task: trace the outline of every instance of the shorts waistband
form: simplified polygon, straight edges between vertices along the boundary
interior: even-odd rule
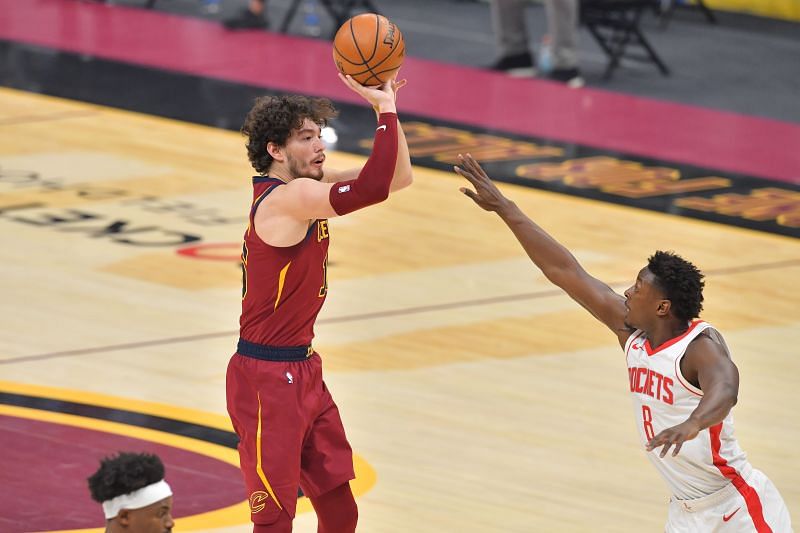
[[[694,499],[688,500],[684,500],[673,497],[670,500],[681,506],[682,509],[688,512],[698,512],[717,505],[738,493],[738,489],[733,481],[732,481],[723,488],[709,495]],[[750,476],[752,472],[752,466],[747,464],[745,468],[739,473],[740,477],[746,481]]]
[[[272,346],[253,343],[240,338],[237,345],[237,353],[246,356],[262,360],[281,362],[292,362],[303,361],[309,358],[314,352],[312,345],[302,346]]]

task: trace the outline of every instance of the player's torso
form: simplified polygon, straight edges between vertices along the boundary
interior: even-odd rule
[[[299,346],[311,344],[314,322],[324,302],[327,292],[326,268],[329,237],[327,220],[317,220],[312,223],[302,241],[292,247],[274,247],[264,243],[256,233],[253,220],[255,212],[262,201],[277,187],[282,186],[283,182],[272,178],[255,177],[253,181],[254,191],[249,224],[245,233],[242,257],[243,277],[242,302],[242,313],[240,319],[240,338],[254,343],[275,346]],[[266,204],[262,207],[268,209],[270,205]]]
[[[687,381],[680,372],[680,362],[689,344],[703,331],[712,326],[699,320],[693,322],[685,333],[653,349],[642,332],[638,331],[631,335],[625,346],[630,391],[632,395],[634,413],[643,447],[654,436],[663,430],[684,422],[697,407],[703,395],[702,391]],[[664,478],[675,496],[680,499],[692,499],[702,497],[717,491],[729,483],[730,468],[740,473],[749,468],[744,454],[738,445],[733,432],[733,418],[730,412],[723,422],[701,431],[696,438],[684,443],[678,455],[673,458],[671,450],[662,460],[659,456],[661,448],[647,453],[649,459]]]

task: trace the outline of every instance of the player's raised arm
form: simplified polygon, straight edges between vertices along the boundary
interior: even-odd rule
[[[400,130],[396,112],[394,81],[390,80],[378,88],[360,86],[349,77],[340,76],[343,81],[366,100],[379,112],[372,153],[356,178],[337,180],[333,184],[311,179],[293,179],[270,200],[274,214],[283,215],[302,220],[340,216],[386,200],[391,190],[409,185],[412,180],[410,159],[405,139]]]
[[[390,192],[392,193],[409,186],[413,180],[412,168],[408,146],[401,124],[398,119],[397,129],[398,145],[396,165],[390,188]],[[341,171],[337,170],[326,170],[323,181],[328,182],[339,182],[354,179],[359,175],[363,167]],[[369,94],[362,91],[371,89],[362,86],[349,77],[339,74],[340,79],[352,90],[362,96],[369,102]],[[396,100],[398,91],[408,83],[405,79],[399,81],[393,76],[389,81]],[[376,116],[380,121],[380,112],[378,108],[373,106],[376,112]]]
[[[461,165],[454,167],[455,171],[469,181],[476,189],[460,188],[461,192],[472,199],[476,204],[485,210],[496,212],[514,234],[530,258],[549,280],[562,289],[614,332],[622,345],[626,341],[632,331],[625,323],[625,298],[616,293],[607,285],[588,274],[569,251],[528,217],[497,188],[475,159],[471,155],[459,156]]]

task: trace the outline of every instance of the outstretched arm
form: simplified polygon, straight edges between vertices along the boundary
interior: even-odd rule
[[[411,183],[411,166],[405,138],[399,129],[396,112],[396,84],[393,79],[376,88],[360,86],[349,77],[340,76],[343,82],[363,97],[377,110],[378,120],[372,152],[364,167],[348,176],[331,176],[322,182],[307,178],[294,179],[271,195],[269,216],[279,216],[301,221],[339,216],[384,201],[393,187],[401,188]],[[256,225],[258,230],[261,221],[257,218]]]
[[[408,145],[401,125],[398,119],[397,126],[397,156],[394,173],[392,177],[390,189],[392,193],[409,186],[413,182],[412,168]],[[323,182],[334,183],[355,179],[361,173],[362,167],[342,171],[332,170],[326,171]],[[354,91],[360,94],[368,89],[360,85],[351,78],[346,78],[339,73],[340,79]],[[408,83],[405,79],[397,81],[393,78],[390,82],[396,100],[398,91]],[[376,114],[380,120],[379,108],[375,107]]]
[[[703,396],[699,404],[686,421],[662,431],[648,442],[646,449],[650,451],[662,446],[660,457],[664,458],[673,445],[673,457],[678,454],[684,442],[695,438],[701,430],[715,425],[723,421],[737,401],[739,382],[738,369],[730,358],[727,348],[720,335],[714,330],[708,329],[690,343],[681,362],[681,372],[688,381],[703,391]]]
[[[625,323],[625,299],[604,283],[589,275],[568,250],[529,218],[511,201],[503,195],[473,157],[468,154],[460,157],[461,165],[454,167],[456,172],[465,178],[475,187],[474,191],[467,188],[460,188],[461,192],[472,199],[477,205],[486,210],[496,212],[511,230],[530,258],[549,280],[559,287],[613,331],[623,346],[632,331]]]

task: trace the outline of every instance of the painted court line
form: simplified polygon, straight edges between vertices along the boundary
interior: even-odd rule
[[[330,324],[351,322],[396,316],[404,316],[428,312],[524,300],[544,298],[564,294],[561,289],[555,288],[536,292],[447,303],[390,310],[376,313],[356,314],[317,320],[317,324]],[[225,331],[204,334],[175,337],[128,343],[23,356],[0,360],[0,365],[21,363],[97,353],[127,350],[146,347],[191,342],[208,339],[237,336],[238,331]],[[706,276],[715,275],[723,275],[770,270],[800,266],[800,258],[769,263],[754,264],[705,271]],[[617,282],[609,285],[613,287],[627,287],[631,282]]]
[[[97,111],[63,111],[65,112],[37,115],[24,115],[0,119],[0,126],[9,126],[36,123],[64,120],[76,118],[82,118],[99,115]]]

